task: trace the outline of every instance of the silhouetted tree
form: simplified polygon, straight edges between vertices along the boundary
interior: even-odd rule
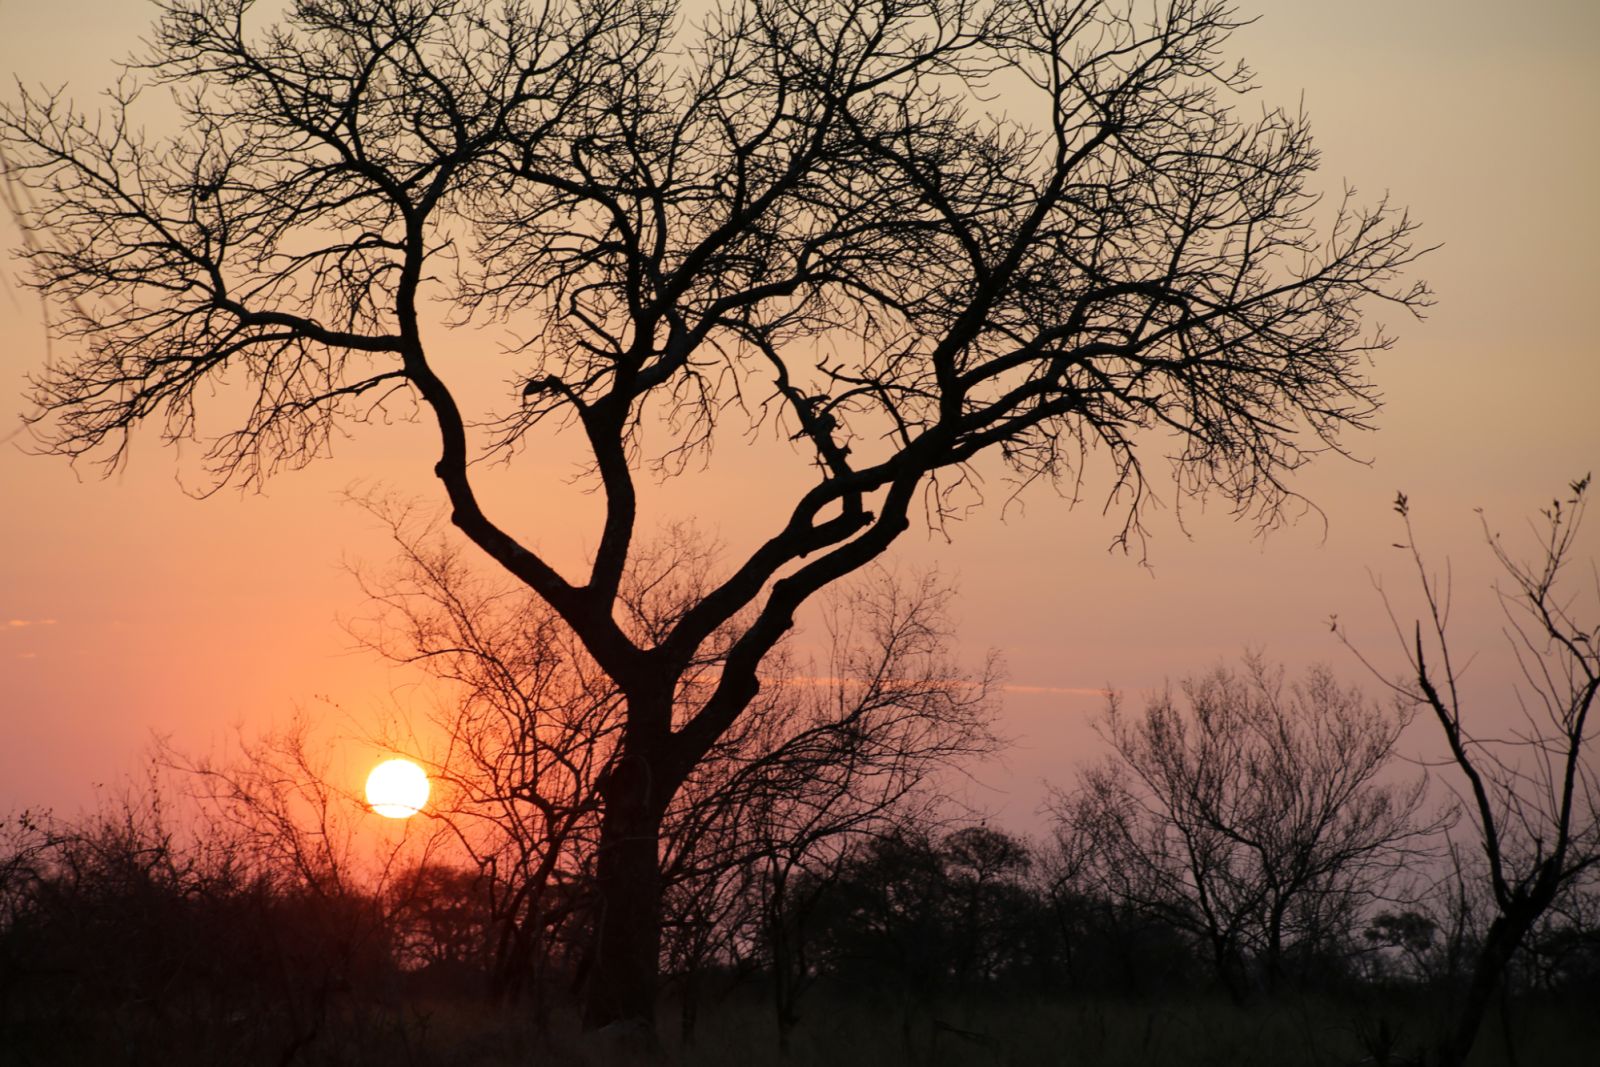
[[[489,881],[480,870],[447,863],[421,862],[394,879],[384,903],[396,964],[409,972],[420,973],[441,989],[475,991],[489,969],[493,916]]]
[[[780,1049],[786,1050],[799,1017],[798,1001],[819,972],[811,949],[811,914],[857,840],[908,826],[932,827],[946,807],[943,776],[959,773],[963,763],[992,752],[999,744],[991,729],[999,681],[999,665],[992,654],[975,673],[952,659],[953,623],[948,611],[954,590],[931,573],[909,578],[871,569],[825,598],[826,657],[801,671],[772,671],[763,704],[749,712],[695,772],[668,818],[671,826],[664,870],[674,878],[680,865],[726,872],[744,883],[747,916],[771,980]]]
[[[604,781],[597,873],[602,901],[587,1022],[650,1018],[660,938],[659,827],[678,790],[758,694],[760,665],[813,594],[885,552],[921,509],[938,524],[966,505],[975,463],[992,452],[1019,482],[1084,478],[1091,455],[1104,460],[1134,535],[1149,491],[1141,434],[1173,464],[1180,493],[1216,492],[1263,523],[1278,521],[1288,474],[1376,410],[1364,363],[1388,339],[1362,330],[1358,305],[1371,296],[1418,308],[1427,290],[1396,279],[1415,256],[1405,215],[1344,200],[1323,210],[1308,183],[1317,161],[1304,117],[1273,110],[1247,121],[1229,106],[1250,76],[1222,56],[1236,19],[1226,1],[729,0],[691,28],[669,0],[295,0],[272,26],[249,0],[160,0],[161,20],[106,111],[85,116],[59,93],[18,90],[0,116],[11,179],[29,190],[29,276],[62,313],[55,332],[71,344],[35,378],[36,431],[50,450],[120,463],[135,427],[150,420],[167,439],[202,438],[216,480],[254,483],[279,467],[310,463],[348,422],[421,406],[441,432],[437,474],[459,530],[557,611],[623,696],[616,762]],[[624,626],[618,597],[633,554],[641,466],[670,476],[712,449],[722,420],[777,427],[812,480],[749,556],[718,576],[670,629],[642,642]],[[567,575],[487,510],[475,488],[473,460],[484,447],[510,457],[551,431],[583,443],[604,508],[587,573]],[[431,344],[433,306],[455,323],[504,323],[517,339],[497,376],[511,384],[485,419],[464,406],[488,372]],[[134,116],[138,78],[174,91],[182,130],[152,141]],[[733,625],[718,680],[687,713],[679,702],[685,672]],[[972,95],[1004,91],[1011,119],[971,105]]]
[[[1571,885],[1554,902],[1529,937],[1527,947],[1534,989],[1545,994],[1565,993],[1592,999],[1600,990],[1600,883],[1600,879],[1591,877],[1583,882]]]
[[[934,775],[991,750],[998,668],[993,656],[975,673],[953,662],[950,589],[933,575],[905,579],[877,569],[843,584],[822,615],[827,657],[802,669],[785,656],[769,658],[762,696],[697,767],[663,817],[664,957],[682,985],[684,1021],[692,1031],[698,973],[746,923],[794,917],[785,888],[795,873],[829,863],[851,838],[920,815],[939,801]],[[601,788],[617,759],[621,695],[543,600],[475,572],[413,509],[378,498],[364,501],[388,526],[399,551],[392,567],[361,576],[369,607],[349,628],[367,647],[440,681],[421,733],[436,739],[412,754],[429,762],[441,788],[428,813],[448,826],[483,874],[495,933],[494,986],[503,995],[516,995],[529,980],[541,1004],[557,938],[591,907]],[[634,633],[666,630],[695,602],[714,565],[714,545],[680,526],[639,551],[620,592]],[[707,644],[707,659],[682,681],[685,707],[697,707],[696,688],[716,684],[719,645]],[[771,943],[774,972],[791,974],[779,943]],[[804,984],[777,979],[783,1003]]]
[[[1034,860],[1026,843],[985,825],[960,828],[943,839],[940,850],[953,888],[952,937],[958,946],[951,975],[957,988],[988,985],[1004,974],[1018,970],[1019,957],[1027,953],[1029,946],[1024,938],[1015,936],[1025,924],[1017,922],[1032,909],[1024,879]]]
[[[1527,690],[1516,693],[1499,729],[1475,728],[1463,709],[1468,698],[1447,631],[1451,589],[1431,573],[1412,529],[1409,499],[1401,492],[1394,505],[1406,527],[1406,548],[1416,569],[1424,605],[1421,619],[1404,627],[1386,597],[1384,601],[1409,664],[1406,675],[1388,684],[1413,707],[1426,708],[1441,729],[1451,762],[1465,783],[1463,803],[1478,835],[1494,909],[1449,1033],[1440,1042],[1436,1056],[1443,1067],[1459,1067],[1471,1053],[1483,1016],[1515,955],[1561,894],[1600,867],[1600,775],[1594,756],[1596,727],[1589,717],[1600,688],[1600,590],[1591,561],[1587,578],[1569,581],[1565,572],[1574,561],[1590,478],[1571,483],[1569,496],[1541,510],[1538,553],[1530,562],[1517,557],[1484,522],[1484,533],[1506,586],[1496,588],[1508,622],[1507,635]]]
[[[1426,980],[1432,972],[1431,959],[1438,943],[1439,928],[1435,920],[1424,911],[1414,909],[1383,910],[1371,917],[1363,933],[1364,939],[1375,948],[1395,950],[1400,965],[1395,969],[1379,968],[1378,974],[1396,973],[1414,980]]]
[[[939,850],[925,827],[903,827],[883,836],[871,838],[850,851],[828,896],[822,922],[813,938],[829,972],[849,978],[853,986],[893,1004],[901,1018],[902,1039],[910,1052],[913,1016],[948,986],[952,956],[948,882]]]
[[[1064,832],[1087,836],[1083,857],[1102,892],[1161,917],[1207,945],[1218,979],[1237,998],[1250,983],[1248,964],[1258,962],[1269,989],[1281,979],[1287,948],[1314,942],[1338,914],[1349,915],[1380,896],[1391,878],[1442,825],[1438,820],[1419,820],[1427,782],[1398,785],[1379,782],[1407,717],[1380,711],[1356,689],[1343,689],[1327,668],[1314,666],[1303,681],[1284,688],[1283,673],[1251,655],[1242,675],[1223,667],[1181,684],[1181,698],[1169,690],[1154,696],[1142,716],[1129,717],[1112,693],[1102,729],[1114,752],[1104,763],[1082,771],[1076,791],[1057,795],[1053,805]]]
[[[482,874],[489,912],[490,988],[498,998],[514,999],[531,992],[542,1020],[551,982],[582,963],[557,951],[590,897],[600,801],[599,786],[614,756],[620,724],[620,694],[553,610],[521,586],[510,588],[477,572],[412,509],[389,499],[361,500],[388,528],[397,553],[388,566],[358,573],[368,604],[346,627],[364,646],[394,662],[412,665],[436,684],[421,723],[401,723],[399,734],[386,740],[426,763],[439,787],[429,809]],[[418,735],[433,740],[419,747]]]

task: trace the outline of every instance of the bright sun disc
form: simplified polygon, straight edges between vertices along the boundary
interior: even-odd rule
[[[420,810],[428,798],[430,787],[426,773],[417,764],[405,759],[391,759],[380,764],[371,771],[366,783],[366,796],[373,811],[385,817],[399,819],[410,817]]]

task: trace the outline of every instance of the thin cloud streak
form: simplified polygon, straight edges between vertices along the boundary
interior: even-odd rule
[[[817,687],[863,686],[869,684],[866,679],[825,676],[800,676],[787,675],[778,677],[761,677],[762,684],[769,686]],[[1104,687],[1085,687],[1015,684],[1004,684],[999,687],[1000,691],[1008,693],[1105,697],[1109,691]],[[953,679],[941,681],[926,679],[878,679],[872,683],[889,686],[914,685],[936,687],[964,687],[977,684],[969,680]]]
[[[1003,692],[1023,694],[1069,695],[1082,696],[1105,697],[1110,691],[1104,687],[1081,687],[1034,685],[1008,684],[1001,687]]]

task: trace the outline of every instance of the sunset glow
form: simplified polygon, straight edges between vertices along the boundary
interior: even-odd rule
[[[407,759],[392,759],[381,763],[372,770],[366,782],[366,794],[369,804],[374,812],[387,818],[404,819],[416,814],[426,802],[430,792],[429,780],[421,767]]]
[[[1285,0],[56,0],[5,9],[0,94],[0,486],[0,1011],[7,1062],[335,1060],[720,1064],[999,1062],[1160,1063],[1577,1063],[1593,1057],[1600,974],[1600,577],[1600,344],[1589,315],[1599,250],[1600,0],[1303,3]]]

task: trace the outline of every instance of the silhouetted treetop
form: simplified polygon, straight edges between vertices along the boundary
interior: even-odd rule
[[[464,421],[422,341],[434,299],[461,322],[509,321],[522,344],[502,362],[511,386],[495,441],[508,446],[552,414],[583,424],[609,486],[651,428],[650,458],[676,464],[711,441],[715,419],[736,401],[753,420],[776,419],[818,464],[818,481],[793,518],[821,546],[868,526],[865,497],[965,462],[995,443],[1023,478],[1075,469],[1084,448],[1104,445],[1138,489],[1132,431],[1153,425],[1178,432],[1186,484],[1219,485],[1241,502],[1277,502],[1281,472],[1373,409],[1359,357],[1385,340],[1361,330],[1354,303],[1374,292],[1417,306],[1425,291],[1395,278],[1413,254],[1404,215],[1342,204],[1329,230],[1317,230],[1307,178],[1316,162],[1304,117],[1271,110],[1247,121],[1228,100],[1249,78],[1221,57],[1236,18],[1222,2],[1177,0],[1148,25],[1135,4],[959,1],[727,4],[695,25],[671,4],[602,0],[556,5],[341,0],[295,4],[272,26],[245,0],[176,0],[108,112],[85,116],[56,94],[23,93],[5,114],[18,175],[36,194],[30,276],[60,301],[75,348],[37,380],[42,433],[56,449],[120,457],[131,425],[154,414],[174,437],[198,432],[200,386],[226,374],[254,385],[247,416],[206,434],[216,476],[249,479],[318,454],[335,422],[410,394],[435,407],[453,438]],[[171,87],[184,115],[182,133],[153,141],[134,122],[135,81]],[[842,503],[846,516],[830,526],[817,516]]]

